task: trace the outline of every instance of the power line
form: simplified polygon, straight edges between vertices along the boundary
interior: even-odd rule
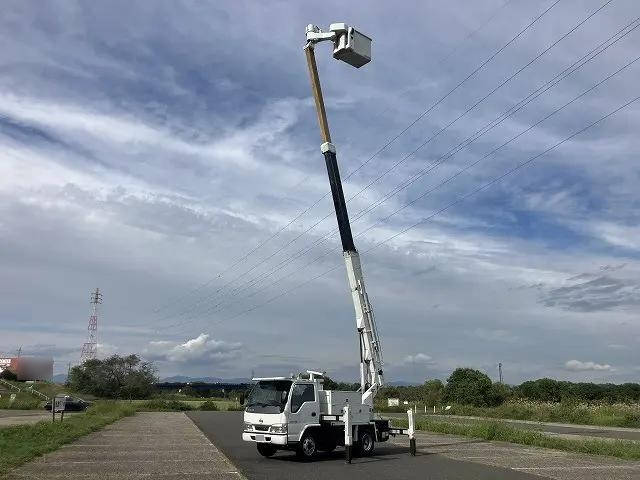
[[[567,102],[542,118],[519,133],[486,154],[482,157],[471,163],[454,174],[441,182],[434,187],[426,191],[411,201],[406,203],[387,216],[357,234],[356,238],[361,236],[406,208],[414,204],[442,186],[447,184],[465,172],[469,170],[487,158],[493,155],[503,148],[519,138],[556,114],[597,88],[604,83],[632,65],[640,59],[640,57],[635,58]],[[299,270],[295,270],[284,276],[272,283],[247,296],[245,300],[291,276]],[[332,252],[332,249],[323,254],[304,265],[303,268],[308,266]],[[165,328],[171,328],[175,326],[180,326],[191,322],[186,321],[173,325],[168,326]],[[208,310],[215,310],[215,305],[213,308]]]
[[[241,257],[235,261],[209,280],[175,299],[153,310],[153,312],[158,313],[175,303],[185,299],[208,287],[216,280],[220,278],[225,274],[272,240],[321,202],[328,194],[327,192],[315,202],[297,214],[294,218]],[[468,34],[444,56],[436,63],[436,66],[444,63],[465,43],[472,37],[488,25],[504,8],[510,4],[514,0],[507,0],[492,12],[486,21]],[[295,191],[312,176],[308,175],[290,189]],[[404,95],[411,88],[407,88],[399,93],[398,97]],[[345,177],[346,180],[358,171],[356,169]],[[387,109],[376,115],[376,117],[382,116],[389,109]],[[218,293],[224,286],[217,289],[214,293]]]
[[[617,70],[553,111],[499,146],[489,152],[479,159],[469,164],[465,167],[441,182],[434,187],[424,192],[420,195],[409,202],[404,204],[393,212],[357,234],[355,237],[358,238],[374,228],[397,214],[401,211],[434,192],[434,191],[447,184],[464,173],[477,165],[488,157],[493,155],[503,148],[519,138],[553,116],[578,100],[638,61],[640,57],[635,58]],[[305,267],[329,254],[331,250],[326,253],[306,264]],[[283,280],[281,279],[274,283]],[[274,284],[266,286],[268,287]]]
[[[577,67],[575,66],[632,24],[640,19],[640,17],[628,25],[593,49],[571,65],[502,114],[452,149],[450,154],[443,155],[440,159],[448,159],[473,142],[500,124],[532,101],[601,53],[623,37],[620,37]],[[424,142],[417,148],[410,152],[374,180],[348,199],[349,202],[369,188],[378,180],[405,161],[438,135],[472,110],[512,79],[528,67],[585,23],[610,3],[613,0],[609,0],[593,11],[564,34],[535,56],[482,98]],[[304,248],[295,253],[293,258],[289,257],[280,262],[272,271],[266,272],[222,295],[218,303],[207,308],[205,312],[213,310],[222,304],[225,297],[235,296],[241,291],[252,284],[270,276],[288,263],[306,253],[315,245],[333,235],[338,230],[334,231],[313,243],[310,248]],[[396,194],[407,187],[442,163],[439,162],[427,170],[424,169],[399,188],[397,187],[373,204],[361,211],[354,217],[356,221],[365,214],[377,207]],[[230,283],[244,276],[267,261],[332,215],[329,213],[283,246],[245,272],[235,277]],[[188,311],[182,313],[177,316],[192,313],[203,302],[199,302]],[[213,300],[214,295],[206,300]]]
[[[497,56],[519,38],[562,0],[555,0],[553,3],[537,16],[506,43],[493,53],[454,87],[441,97],[426,110],[424,111],[391,139],[389,140],[372,155],[345,177],[345,181],[360,170],[392,144],[445,100],[459,88],[472,78]],[[215,277],[206,282],[207,286],[227,272],[245,260],[263,246],[317,205],[329,194],[325,193],[322,197],[317,200],[295,217],[283,227],[279,230],[224,270]],[[221,291],[240,277],[235,277],[214,292],[214,295]],[[242,276],[251,271],[272,257],[273,256],[269,256],[246,272]],[[170,315],[159,319],[170,318],[177,315]],[[203,300],[196,303],[199,304],[211,297],[208,297]],[[293,242],[289,242],[284,248]],[[177,314],[181,316],[184,312]],[[200,290],[199,286],[196,290]],[[298,236],[293,241],[297,240]]]
[[[439,210],[397,233],[381,241],[365,251],[367,253],[402,235],[412,229],[422,224],[427,222],[454,206],[462,202],[468,198],[486,189],[510,175],[529,165],[539,158],[545,155],[570,140],[612,116],[640,99],[639,95],[619,107],[583,128],[577,131],[538,154],[521,163],[497,177],[457,199]],[[266,301],[252,307],[224,320],[231,320],[247,314],[280,298],[326,275],[340,267],[341,265],[336,266],[310,279],[282,292]]]

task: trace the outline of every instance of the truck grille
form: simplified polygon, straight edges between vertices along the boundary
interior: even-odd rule
[[[254,427],[256,431],[267,431],[269,430],[269,426],[267,425],[255,424]]]

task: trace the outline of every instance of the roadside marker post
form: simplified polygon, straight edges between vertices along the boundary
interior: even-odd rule
[[[52,404],[53,416],[53,421],[55,421],[55,413],[59,411],[61,418],[61,422],[63,421],[64,413],[66,406],[66,397],[64,396],[60,396],[58,397],[54,397],[54,403]]]
[[[412,409],[407,410],[408,418],[408,434],[410,442],[410,454],[415,457],[416,454],[416,443],[415,438],[414,417],[414,413]]]
[[[349,465],[352,461],[352,448],[353,440],[352,429],[352,425],[350,413],[350,408],[348,404],[343,409],[344,422],[345,442],[345,453],[346,457],[345,460]]]

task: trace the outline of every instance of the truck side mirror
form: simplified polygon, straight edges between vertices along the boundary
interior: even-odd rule
[[[241,406],[245,404],[245,398],[244,394],[241,394],[239,397],[239,403]]]

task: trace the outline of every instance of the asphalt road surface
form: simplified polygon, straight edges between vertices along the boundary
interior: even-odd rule
[[[542,477],[508,469],[450,459],[440,455],[420,452],[414,457],[409,456],[407,447],[386,442],[376,445],[376,455],[368,458],[355,458],[350,466],[344,463],[344,450],[339,448],[330,454],[321,455],[316,461],[309,463],[298,460],[293,452],[281,451],[268,460],[257,453],[255,445],[241,440],[242,420],[242,412],[189,412],[188,415],[214,445],[218,447],[249,480],[323,479],[321,480],[362,479],[371,480],[371,478],[409,480],[458,480],[540,480]]]

